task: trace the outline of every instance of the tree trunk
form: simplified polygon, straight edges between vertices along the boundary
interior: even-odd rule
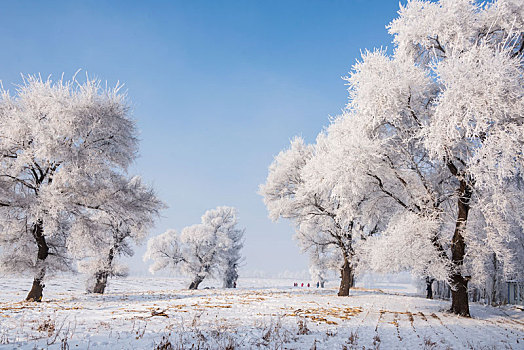
[[[493,267],[494,269],[492,277],[492,282],[491,301],[491,306],[495,306],[497,302],[497,258],[495,253],[494,252],[492,256],[493,260]]]
[[[200,284],[204,279],[205,277],[201,275],[196,275],[194,279],[191,283],[189,287],[190,290],[196,290]]]
[[[349,296],[349,289],[354,286],[354,278],[353,271],[350,264],[349,260],[345,255],[344,257],[344,264],[342,268],[341,269],[341,281],[338,296]]]
[[[458,204],[458,215],[457,219],[451,247],[452,255],[453,271],[451,277],[451,287],[452,301],[451,312],[463,316],[470,317],[469,308],[467,288],[468,278],[462,276],[461,267],[462,267],[465,254],[465,247],[464,234],[466,227],[470,206],[470,202],[472,194],[472,189],[463,178],[460,182]]]
[[[470,317],[468,296],[467,289],[468,280],[459,274],[455,274],[451,276],[451,281],[453,285],[451,289],[452,304],[451,308],[451,312],[461,316]]]
[[[45,262],[38,260],[37,263],[37,271],[33,281],[32,287],[27,296],[25,300],[33,302],[41,302],[43,295],[43,290],[45,286],[43,282],[45,276],[46,270]]]
[[[49,254],[49,248],[46,242],[43,229],[43,222],[39,218],[32,228],[32,233],[34,237],[38,247],[37,259],[36,264],[36,273],[34,278],[32,287],[26,298],[26,301],[32,301],[39,302],[42,300],[44,284],[43,283],[45,277],[46,271],[46,263],[45,261]]]
[[[94,287],[93,288],[92,292],[95,293],[99,294],[103,294],[107,285],[108,273],[106,272],[100,272],[96,274],[96,282]]]
[[[427,277],[426,278],[426,293],[427,291],[426,298],[429,299],[433,299],[433,292],[432,285],[434,281],[434,279]]]
[[[107,285],[107,281],[109,276],[109,272],[111,271],[112,267],[112,262],[114,258],[114,250],[112,247],[109,251],[109,252],[107,260],[107,264],[105,267],[105,269],[96,273],[95,276],[96,281],[92,291],[93,293],[102,294],[103,294]]]
[[[236,264],[232,264],[230,265],[229,265],[224,275],[223,283],[223,287],[226,288],[236,288],[236,282],[238,278],[237,268]]]

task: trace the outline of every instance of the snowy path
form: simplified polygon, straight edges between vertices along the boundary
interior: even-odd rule
[[[334,289],[291,288],[281,287],[288,281],[273,281],[277,288],[240,288],[236,290],[208,289],[193,291],[165,288],[174,285],[180,289],[181,281],[174,279],[144,279],[136,278],[113,282],[107,296],[84,295],[79,281],[51,281],[46,288],[46,300],[39,304],[18,302],[23,298],[23,290],[12,288],[23,280],[0,279],[0,349],[58,348],[65,342],[71,348],[152,349],[165,338],[175,346],[187,345],[179,348],[191,348],[191,344],[200,344],[200,348],[224,349],[231,345],[237,348],[309,349],[315,344],[318,349],[377,349],[524,349],[524,312],[514,308],[492,308],[474,304],[471,308],[473,318],[467,319],[446,313],[447,302],[374,290],[354,289],[350,297],[338,298]]]

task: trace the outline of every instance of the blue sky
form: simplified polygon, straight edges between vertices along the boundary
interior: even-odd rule
[[[348,98],[341,76],[346,75],[362,50],[377,47],[391,47],[391,38],[384,27],[396,16],[399,1],[331,0],[318,1],[254,0],[222,1],[5,1],[0,4],[1,37],[0,78],[6,88],[21,82],[20,73],[71,77],[79,68],[113,85],[118,81],[125,83],[140,130],[141,145],[140,156],[132,170],[154,186],[160,196],[168,205],[152,234],[158,234],[169,228],[178,229],[197,222],[205,210],[221,205],[230,205],[239,208],[241,225],[246,227],[245,270],[258,270],[273,274],[283,270],[298,271],[307,270],[307,258],[301,254],[292,239],[293,229],[289,223],[272,224],[256,189],[265,180],[267,169],[275,154],[285,147],[294,135],[301,135],[310,143],[332,115],[338,115]],[[131,260],[132,271],[145,271],[146,267],[141,261],[142,249],[138,249],[137,257]]]

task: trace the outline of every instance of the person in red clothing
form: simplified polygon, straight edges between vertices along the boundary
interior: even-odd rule
[[[301,287],[305,286],[304,285],[304,283],[301,283]]]
[[[308,283],[307,285],[308,289],[310,287],[310,283]]]

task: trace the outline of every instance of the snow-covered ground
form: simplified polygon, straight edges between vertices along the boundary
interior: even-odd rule
[[[282,349],[376,349],[524,349],[524,311],[512,307],[494,308],[475,304],[471,305],[472,319],[454,316],[447,313],[448,301],[427,300],[414,294],[416,290],[412,286],[399,283],[386,285],[377,289],[356,288],[349,297],[336,297],[336,283],[330,283],[326,289],[292,287],[294,280],[278,279],[239,279],[239,288],[232,290],[215,289],[185,290],[184,279],[160,277],[156,278],[136,277],[111,281],[106,295],[88,295],[84,293],[82,280],[75,277],[63,278],[47,281],[43,303],[20,303],[32,282],[27,279],[0,278],[0,349],[7,349],[165,349],[212,349],[242,349],[259,348]]]

